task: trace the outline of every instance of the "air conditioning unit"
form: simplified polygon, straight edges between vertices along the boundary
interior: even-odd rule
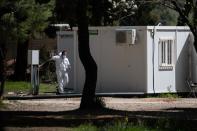
[[[116,44],[119,45],[124,45],[122,46],[130,45],[128,46],[136,44],[136,29],[124,30],[126,29],[122,30],[124,29],[119,29],[117,30],[116,31]]]

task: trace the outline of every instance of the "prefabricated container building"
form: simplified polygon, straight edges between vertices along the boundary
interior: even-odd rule
[[[189,28],[186,26],[128,26],[124,27],[119,26],[115,27],[89,27],[90,51],[98,66],[98,76],[96,92],[99,93],[108,93],[131,94],[141,94],[175,92],[187,92],[188,88],[186,84],[186,79],[196,77],[195,73],[191,72],[197,67],[192,56],[196,56],[190,52],[194,51],[191,34]],[[77,94],[82,92],[85,79],[85,72],[80,60],[78,52],[78,37],[77,28],[75,28],[71,31],[61,31],[57,32],[57,50],[61,51],[66,48],[68,51],[68,58],[71,64],[71,70],[69,70],[69,75],[70,81],[68,86],[73,89]]]

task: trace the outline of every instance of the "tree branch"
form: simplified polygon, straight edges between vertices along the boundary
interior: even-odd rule
[[[167,4],[163,3],[160,4],[170,9],[175,10],[174,6],[171,6]]]
[[[196,31],[195,31],[193,26],[191,22],[189,21],[188,17],[185,16],[184,13],[178,5],[176,1],[174,0],[172,0],[171,3],[173,4],[174,8],[170,8],[178,12],[181,17],[185,22],[186,20],[186,23],[189,27],[192,33],[196,36]],[[169,6],[164,5],[167,7]]]
[[[191,24],[189,20],[184,14],[181,9],[180,9],[175,1],[172,1],[172,3],[175,7],[175,9],[179,14],[184,21],[186,21],[186,23],[190,28],[193,34],[194,33],[195,33],[193,29],[193,25]]]

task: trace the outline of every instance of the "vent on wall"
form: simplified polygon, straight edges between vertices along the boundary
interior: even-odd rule
[[[116,44],[119,45],[134,45],[135,44],[136,36],[136,30],[134,29],[130,30],[116,30]]]

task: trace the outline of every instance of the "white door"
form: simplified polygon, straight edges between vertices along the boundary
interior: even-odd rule
[[[155,46],[154,65],[154,83],[155,93],[176,92],[175,91],[175,61],[176,63],[175,57],[176,53],[175,49],[176,45],[175,39],[176,37],[175,32],[171,31],[167,32],[163,31],[157,31],[156,33],[155,42]]]

